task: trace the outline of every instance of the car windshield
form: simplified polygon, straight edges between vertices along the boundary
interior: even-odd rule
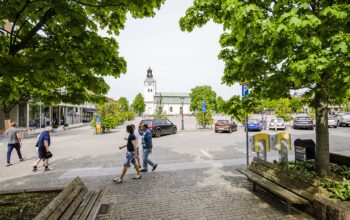
[[[297,117],[297,120],[302,121],[309,121],[312,120],[308,117]]]
[[[152,124],[152,120],[144,120],[140,122],[140,125],[144,123],[148,125],[151,125]]]
[[[222,125],[227,124],[228,124],[228,121],[226,120],[218,120],[217,123],[218,124]]]
[[[328,120],[333,120],[333,116],[328,116]]]
[[[343,116],[350,116],[350,113],[344,113]]]
[[[277,119],[278,124],[279,123],[283,123],[284,122],[283,119]]]

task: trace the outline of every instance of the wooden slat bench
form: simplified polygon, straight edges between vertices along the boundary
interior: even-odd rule
[[[248,179],[252,181],[252,187],[253,191],[256,191],[256,184],[263,188],[273,193],[279,197],[286,201],[288,214],[291,210],[291,206],[295,204],[300,205],[308,205],[312,200],[314,195],[318,189],[317,184],[298,175],[294,172],[289,171],[281,168],[281,167],[257,158],[254,158],[252,162],[247,169],[241,170],[237,170],[244,174]]]

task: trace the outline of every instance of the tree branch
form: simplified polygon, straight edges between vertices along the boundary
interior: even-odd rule
[[[29,0],[26,0],[26,1],[24,5],[20,11],[15,15],[15,18],[12,25],[10,37],[10,48],[12,47],[13,44],[12,37],[16,24],[16,23],[20,17],[21,15],[24,11],[28,5],[29,4]],[[10,52],[11,49],[9,50],[9,54]]]
[[[78,4],[90,7],[102,8],[105,7],[116,7],[123,6],[126,5],[122,3],[118,4],[107,4],[99,5],[95,5],[88,3],[77,0],[72,0],[72,1],[77,3]]]
[[[28,43],[41,28],[46,24],[49,19],[53,17],[56,13],[54,9],[50,8],[51,9],[48,9],[40,20],[28,33],[18,44],[11,46],[9,55],[14,56],[18,53],[17,52],[25,48]]]
[[[6,33],[10,35],[12,33],[10,32],[5,29],[0,27],[0,30],[5,32]]]

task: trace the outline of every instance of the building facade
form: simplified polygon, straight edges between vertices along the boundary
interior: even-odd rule
[[[147,75],[144,84],[144,96],[146,107],[145,115],[152,115],[162,112],[162,114],[173,115],[180,115],[183,111],[183,114],[187,115],[192,114],[190,107],[191,101],[189,93],[172,93],[158,92],[157,89],[156,80],[154,79],[152,70],[149,68],[147,71]]]
[[[10,115],[10,121],[17,123],[18,127],[25,128],[42,128],[46,126],[50,126],[71,125],[77,124],[86,123],[91,121],[96,110],[95,106],[87,103],[82,105],[74,105],[66,104],[62,103],[56,106],[52,106],[43,104],[41,103],[25,102],[17,105],[11,110]],[[0,110],[0,130],[6,129],[4,124],[5,118],[4,112]]]

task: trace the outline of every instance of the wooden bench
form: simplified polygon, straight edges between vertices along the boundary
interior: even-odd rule
[[[310,180],[308,180],[292,171],[286,170],[281,167],[268,162],[258,158],[254,158],[252,162],[247,169],[241,170],[237,170],[247,176],[248,179],[252,181],[252,187],[253,191],[256,191],[256,184],[263,188],[273,193],[279,197],[285,200],[287,205],[287,212],[290,213],[292,205],[308,205],[313,198],[315,193],[318,191],[317,183]]]
[[[48,219],[52,220],[61,219],[63,220],[68,219],[74,219],[79,220],[84,219],[95,219],[100,205],[101,199],[106,192],[106,188],[101,188],[95,191],[88,190],[83,183],[79,177],[77,177],[66,187],[51,201],[49,205],[44,208],[33,220],[44,220]]]

